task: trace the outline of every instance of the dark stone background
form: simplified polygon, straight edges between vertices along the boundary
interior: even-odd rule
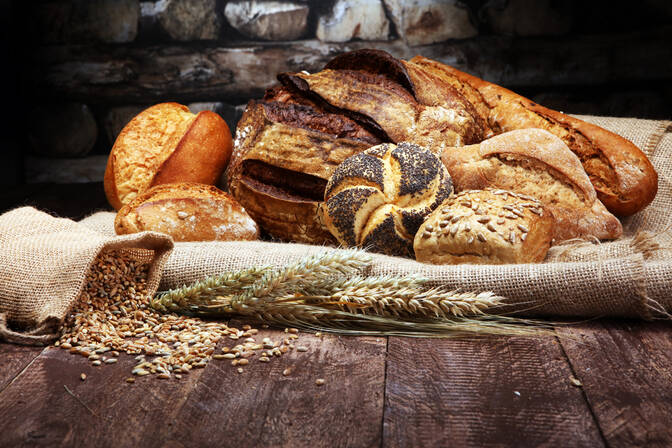
[[[603,1],[562,1],[470,0],[462,2],[476,36],[411,46],[393,22],[386,38],[365,42],[356,37],[344,42],[322,42],[315,36],[320,17],[331,15],[335,1],[299,0],[293,1],[310,9],[299,39],[279,42],[247,35],[230,25],[225,14],[226,0],[197,1],[203,17],[195,19],[179,11],[166,13],[162,19],[140,12],[137,0],[0,0],[2,27],[2,84],[9,100],[3,124],[0,178],[9,189],[31,182],[96,182],[119,128],[138,111],[154,103],[173,100],[188,104],[203,102],[222,115],[233,129],[247,99],[260,96],[279,70],[318,70],[331,56],[354,48],[373,47],[384,49],[402,58],[422,53],[501,84],[544,105],[568,113],[672,119],[672,2],[653,0],[623,2]],[[204,37],[175,37],[187,24],[198,31],[214,26],[214,33]],[[431,34],[431,20],[423,20]],[[124,19],[129,27],[119,28]]]

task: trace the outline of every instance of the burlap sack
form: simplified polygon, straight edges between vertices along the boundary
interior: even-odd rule
[[[133,250],[135,258],[151,262],[148,277],[148,289],[153,293],[158,286],[162,269],[173,244],[171,239],[165,235],[150,232],[120,237],[96,232],[83,225],[67,219],[56,218],[27,206],[6,213],[0,216],[0,340],[26,344],[44,344],[56,338],[59,326],[83,288],[85,278],[93,261],[102,250],[123,249]]]
[[[512,304],[510,310],[525,315],[589,317],[616,316],[650,318],[669,317],[672,310],[672,161],[672,122],[600,117],[580,117],[624,136],[644,150],[651,159],[659,174],[659,192],[653,203],[642,212],[624,220],[625,237],[613,242],[578,241],[553,247],[543,264],[493,266],[432,266],[405,259],[374,254],[369,275],[388,274],[392,275],[421,274],[431,279],[434,283],[471,291],[489,290],[507,297]],[[110,212],[97,213],[77,223],[52,217],[24,207],[0,216],[0,337],[20,342],[38,342],[48,340],[78,294],[89,265],[101,249],[120,246],[141,248],[156,261],[149,285],[154,289],[159,281],[158,270],[163,267],[159,288],[166,289],[183,285],[207,276],[257,265],[283,266],[306,255],[333,249],[316,246],[266,242],[176,243],[169,257],[165,260],[171,245],[167,237],[150,233],[121,237],[115,237],[113,226],[114,214]],[[10,330],[5,321],[21,327],[23,333]]]

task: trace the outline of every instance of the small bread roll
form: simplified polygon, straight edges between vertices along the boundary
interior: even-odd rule
[[[117,234],[128,234],[143,231],[154,231],[170,235],[176,241],[210,241],[255,240],[259,235],[258,226],[234,198],[213,186],[193,183],[160,184],[142,193],[119,210],[115,219],[115,230]]]
[[[447,171],[438,158],[427,149],[404,141],[397,145],[387,143],[375,146],[348,158],[335,170],[328,183],[325,192],[325,202],[321,209],[323,222],[340,243],[347,247],[358,246],[389,255],[413,257],[413,239],[418,228],[425,218],[452,193],[452,183]]]
[[[616,239],[622,235],[622,227],[620,221],[606,209],[598,199],[594,188],[579,159],[562,140],[549,132],[541,129],[522,129],[504,133],[483,141],[479,144],[456,148],[446,148],[441,157],[453,180],[456,191],[475,190],[491,187],[528,195],[538,199],[551,211],[557,222],[554,237],[557,242],[575,238]]]
[[[110,204],[117,210],[134,199],[139,194],[150,187],[159,184],[179,182],[191,182],[207,184],[215,184],[228,163],[231,154],[232,138],[226,122],[216,113],[209,111],[203,111],[196,114],[191,113],[187,107],[176,103],[161,103],[148,108],[136,116],[126,125],[117,138],[109,156],[104,178],[105,193]]]
[[[545,257],[550,247],[554,231],[554,217],[537,199],[508,191],[487,189],[480,191],[465,191],[449,198],[428,217],[419,229],[414,241],[414,248],[417,261],[434,264],[500,264],[541,262]]]

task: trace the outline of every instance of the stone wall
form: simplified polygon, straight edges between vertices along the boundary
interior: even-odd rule
[[[16,69],[7,82],[16,82],[17,131],[10,162],[2,165],[0,176],[6,182],[100,182],[106,156],[118,132],[130,118],[149,105],[164,101],[180,101],[194,110],[211,109],[222,115],[233,130],[248,98],[259,97],[274,81],[278,71],[319,70],[328,59],[341,52],[366,47],[381,48],[402,59],[422,54],[509,87],[545,105],[568,112],[655,118],[671,118],[672,86],[672,6],[664,0],[646,0],[638,2],[523,0],[162,0],[35,0],[2,3],[4,9],[11,5],[8,42],[4,50]],[[15,47],[10,38],[20,36],[22,47]]]

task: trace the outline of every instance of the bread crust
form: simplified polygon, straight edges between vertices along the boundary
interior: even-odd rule
[[[553,214],[557,222],[554,237],[557,241],[580,238],[616,239],[622,235],[622,227],[620,221],[608,211],[599,200],[579,160],[560,139],[546,131],[538,129],[522,129],[501,134],[476,145],[446,149],[441,157],[453,179],[456,191],[483,189],[488,187],[508,190],[533,197],[541,201]]]
[[[295,120],[285,116],[284,122],[277,121],[284,115],[277,110],[284,107],[287,113],[308,113],[302,109],[298,110],[291,104],[267,103],[253,100],[249,102],[247,108],[238,124],[234,152],[226,176],[229,191],[237,198],[250,214],[271,236],[285,240],[318,244],[333,243],[334,239],[318,218],[317,212],[322,201],[325,186],[334,169],[346,158],[370,147],[370,135],[361,140],[355,138],[341,137],[305,126],[298,127]],[[351,128],[347,122],[345,128],[337,127],[322,128],[323,121],[319,129],[340,133]],[[308,185],[313,184],[314,188],[300,188],[299,180]],[[361,135],[360,130],[352,129],[355,135]],[[311,124],[309,119],[304,125]],[[265,169],[267,173],[258,173]]]
[[[234,198],[213,186],[195,183],[159,184],[145,191],[120,209],[115,219],[115,230],[118,235],[146,231],[154,231],[168,234],[176,241],[211,241],[256,240],[259,235],[258,226]]]
[[[227,164],[230,157],[232,144],[230,132],[226,123],[220,116],[210,111],[203,111],[197,114],[190,113],[187,107],[176,103],[160,103],[149,108],[137,115],[126,125],[117,138],[108,158],[104,180],[104,187],[109,203],[117,210],[147,188],[155,185],[180,181],[213,184],[217,181]],[[125,185],[123,193],[119,184]]]
[[[426,149],[407,142],[403,142],[398,145],[388,143],[375,146],[344,161],[332,175],[325,190],[325,202],[321,209],[323,222],[338,241],[346,247],[359,246],[384,254],[413,257],[413,239],[418,228],[426,217],[446,198],[452,193],[452,184],[447,171],[438,158]]]
[[[427,218],[419,229],[414,240],[414,250],[417,261],[433,264],[492,264],[535,263],[543,261],[550,247],[555,225],[555,221],[551,212],[535,199],[518,195],[512,192],[501,190],[487,189],[464,191],[447,199]]]
[[[657,173],[644,153],[630,141],[595,125],[542,106],[505,88],[460,71],[454,68],[417,55],[410,61],[441,73],[446,80],[452,77],[454,83],[463,83],[465,89],[473,89],[478,91],[479,95],[472,95],[469,99],[476,104],[480,101],[479,110],[487,110],[490,126],[497,132],[528,128],[541,128],[549,131],[562,139],[579,158],[595,189],[598,197],[612,213],[622,216],[632,215],[647,206],[654,198],[657,192],[658,180]]]

